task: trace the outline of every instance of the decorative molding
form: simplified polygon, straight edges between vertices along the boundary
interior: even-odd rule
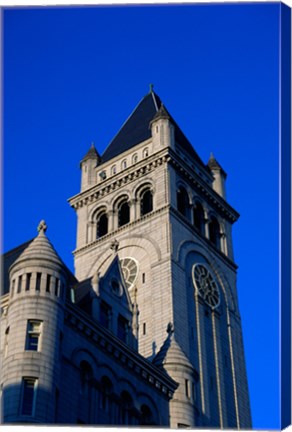
[[[96,239],[89,243],[79,248],[74,250],[73,253],[75,255],[88,249],[112,237],[123,231],[125,231],[129,228],[133,228],[134,227],[145,220],[151,218],[156,215],[162,213],[170,208],[170,205],[166,204],[168,205],[166,205],[143,216],[120,227],[112,231],[98,239]]]
[[[68,200],[71,206],[76,210],[96,201],[100,198],[105,196],[119,188],[134,181],[138,178],[140,178],[154,170],[158,166],[169,163],[193,186],[203,195],[205,199],[221,213],[221,214],[233,224],[239,218],[239,214],[203,180],[199,176],[188,164],[170,148],[166,148],[142,161],[138,164],[129,167],[124,171],[119,173],[119,177],[114,176],[109,178],[103,182],[99,183],[88,189],[74,196]]]
[[[223,214],[224,217],[230,220],[231,223],[233,223],[239,218],[239,214],[222,198],[221,198],[205,181],[203,185],[202,181],[196,172],[190,172],[190,167],[176,154],[170,149],[169,152],[170,153],[169,162],[173,167],[181,173],[183,177],[199,190],[204,196],[207,201],[217,208],[218,211]]]
[[[166,163],[171,159],[167,152],[165,155],[165,148],[164,150],[151,156],[146,159],[141,161],[139,166],[131,166],[126,170],[120,173],[120,178],[115,178],[113,177],[108,179],[101,183],[99,183],[88,189],[74,196],[68,200],[71,206],[76,210],[88,204],[96,201],[101,197],[103,197],[122,186],[136,180],[137,179],[152,171],[158,166]],[[132,171],[129,170],[132,168]]]
[[[88,339],[98,348],[115,358],[115,360],[121,363],[123,367],[127,368],[137,375],[143,380],[150,384],[170,399],[172,396],[178,385],[170,378],[164,375],[163,371],[155,370],[157,368],[150,363],[129,347],[127,347],[112,334],[108,334],[107,330],[97,323],[94,325],[86,321],[91,318],[86,316],[80,310],[75,311],[72,305],[67,304],[65,315],[65,323],[84,335]]]

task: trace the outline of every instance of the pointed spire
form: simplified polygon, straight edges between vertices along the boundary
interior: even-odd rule
[[[39,261],[48,261],[62,267],[66,267],[65,266],[52,244],[45,234],[47,227],[46,222],[42,219],[38,226],[38,234],[28,246],[17,259],[13,264],[13,266],[21,262],[26,261],[34,260]]]
[[[193,368],[190,362],[175,338],[174,327],[170,321],[167,326],[167,330],[168,335],[165,341],[159,351],[153,359],[152,363],[159,367],[163,368],[166,364],[175,364],[175,363]]]
[[[162,118],[169,118],[174,126],[175,139],[186,152],[200,164],[201,168],[205,170],[206,174],[210,175],[209,171],[188,140],[168,111],[164,107],[160,110],[162,103],[160,98],[153,90],[153,86],[151,86],[150,90],[147,94],[139,103],[122,126],[116,135],[106,148],[102,155],[102,163],[106,162],[146,140],[152,137],[151,130],[149,126],[154,119],[155,115],[159,113]]]
[[[154,122],[160,119],[165,119],[170,120],[170,116],[162,102],[161,105],[159,109],[155,115],[150,123],[150,125]]]
[[[85,162],[84,161],[89,159],[93,159],[97,160],[98,165],[101,161],[101,157],[95,147],[94,142],[92,142],[90,147],[88,151],[84,157],[83,158],[81,162]]]
[[[211,171],[214,170],[220,170],[225,178],[227,175],[223,168],[222,167],[215,158],[213,152],[212,153],[211,151],[209,160],[207,164]]]
[[[173,333],[174,333],[174,327],[172,323],[170,322],[169,321],[167,328],[167,330],[166,330],[169,335]]]
[[[102,155],[103,163],[126,151],[138,144],[150,138],[151,138],[151,131],[149,128],[149,124],[161,105],[161,99],[153,91],[147,93],[135,108],[116,135],[107,147]]]

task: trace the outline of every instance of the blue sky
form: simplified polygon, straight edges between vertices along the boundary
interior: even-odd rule
[[[227,172],[227,197],[229,202],[241,215],[233,230],[235,257],[238,266],[238,292],[243,325],[245,350],[254,428],[279,428],[279,416],[278,257],[278,150],[279,124],[278,118],[279,78],[279,4],[211,4],[168,6],[12,9],[4,10],[4,133],[3,137],[4,185],[4,252],[34,237],[39,220],[45,219],[48,226],[48,236],[68,266],[73,270],[72,252],[75,247],[76,223],[75,213],[66,200],[77,193],[80,187],[79,163],[93,141],[101,153],[125,120],[149,89],[149,83],[154,83],[154,89],[202,158],[206,163],[211,151]]]

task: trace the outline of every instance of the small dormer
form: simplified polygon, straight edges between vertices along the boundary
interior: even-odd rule
[[[89,150],[84,157],[80,163],[81,173],[81,191],[82,191],[92,186],[96,183],[96,172],[95,168],[101,163],[101,158],[94,145],[94,143],[92,143]]]

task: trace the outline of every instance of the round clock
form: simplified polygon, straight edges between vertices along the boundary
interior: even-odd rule
[[[128,257],[120,260],[121,268],[126,285],[128,289],[131,289],[135,283],[138,275],[138,262],[132,258]]]
[[[195,264],[193,267],[193,283],[199,295],[204,299],[205,303],[209,305],[213,309],[219,306],[220,302],[220,295],[218,287],[216,282],[214,278],[211,273],[205,265],[201,264]]]

